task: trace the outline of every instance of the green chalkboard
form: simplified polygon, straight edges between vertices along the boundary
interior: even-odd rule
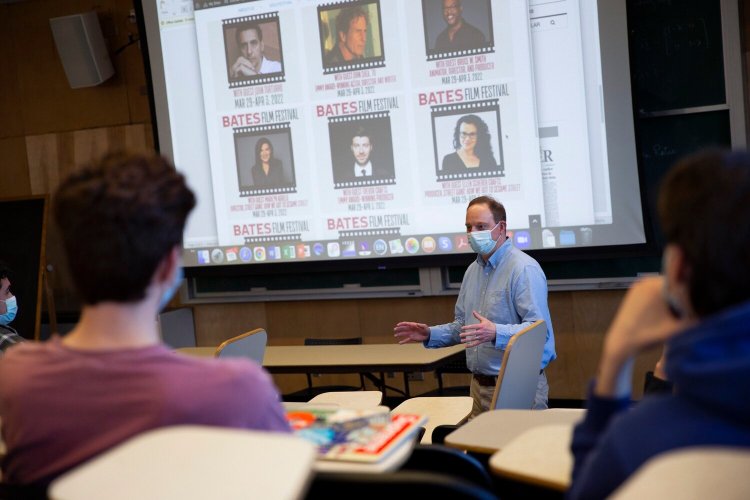
[[[663,240],[656,218],[656,204],[659,185],[664,175],[679,158],[703,148],[710,147],[730,148],[731,144],[729,110],[640,119],[637,130],[640,147],[641,169],[644,187],[642,194],[645,198],[645,205],[648,213],[652,214],[651,221],[657,245],[663,247]]]
[[[717,75],[724,75],[720,0],[627,0],[627,13],[633,94],[638,112],[643,113],[720,104],[726,101],[724,79]]]

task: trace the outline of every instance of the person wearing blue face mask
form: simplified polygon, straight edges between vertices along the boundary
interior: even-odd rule
[[[465,273],[455,308],[455,320],[450,323],[434,326],[413,322],[400,322],[395,326],[394,335],[399,343],[421,342],[428,348],[444,347],[460,343],[466,344],[467,366],[472,373],[471,394],[474,401],[471,418],[489,409],[505,348],[513,335],[541,318],[547,324],[547,334],[533,409],[547,409],[548,397],[548,385],[544,369],[556,357],[553,330],[547,302],[547,287],[546,278],[539,264],[532,258],[514,247],[507,237],[506,211],[503,205],[490,196],[480,196],[469,203],[466,214],[466,228],[470,246],[478,255]]]
[[[9,269],[6,265],[0,262],[0,325],[7,325],[14,320],[17,312],[17,301],[15,296],[10,291]]]
[[[102,452],[142,432],[164,426],[188,424],[290,432],[279,395],[268,373],[249,359],[202,359],[178,354],[160,341],[156,318],[182,281],[181,244],[186,220],[196,201],[183,176],[165,159],[158,156],[114,154],[76,171],[61,183],[54,197],[54,209],[71,275],[82,304],[80,320],[66,337],[53,336],[48,342],[25,342],[6,351],[0,364],[0,415],[7,452],[2,463],[3,482],[46,485],[57,476]]]
[[[10,291],[10,287],[11,283],[9,277],[10,270],[4,263],[0,262],[0,354],[12,346],[24,340],[9,324],[14,320],[18,310],[16,297]]]

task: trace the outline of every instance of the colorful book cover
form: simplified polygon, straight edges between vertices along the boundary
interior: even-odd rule
[[[419,427],[427,420],[423,416],[405,414],[391,415],[386,406],[368,410],[353,410],[333,408],[319,408],[312,407],[287,411],[287,417],[296,434],[312,442],[317,446],[320,459],[374,462],[380,460],[401,444],[415,435]]]

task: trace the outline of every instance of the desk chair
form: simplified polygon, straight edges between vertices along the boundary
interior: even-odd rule
[[[449,498],[453,500],[493,500],[497,498],[493,493],[468,481],[450,476],[421,471],[399,471],[374,474],[370,473],[319,473],[315,475],[306,496],[306,500],[328,500],[344,496],[358,496],[362,498]]]
[[[173,310],[167,311],[160,313],[157,317],[157,322],[162,341],[166,344],[174,349],[186,347],[196,347],[196,339],[193,313],[191,308],[180,308]]]
[[[471,373],[467,366],[465,353],[462,353],[453,360],[440,366],[435,369],[435,375],[438,385],[437,393],[440,397],[446,395],[446,391],[449,395],[462,396],[470,393],[470,389],[469,385],[444,387],[443,374],[464,374],[469,382]]]
[[[616,490],[611,498],[618,500],[633,500],[647,498],[675,498],[691,500],[695,499],[718,498],[726,500],[738,500],[750,498],[750,450],[743,448],[717,447],[690,447],[663,453],[652,458],[644,464],[624,483]]]
[[[262,498],[267,499],[293,499],[302,497],[307,486],[316,454],[315,446],[301,438],[286,434],[202,426],[177,426],[158,429],[142,433],[73,469],[52,482],[49,489],[50,497],[57,500],[125,500],[176,499],[185,500]]]
[[[215,357],[220,358],[239,357],[250,358],[262,366],[267,340],[267,333],[264,329],[258,328],[229,339],[220,344],[216,350]]]
[[[8,484],[0,482],[0,499],[5,500],[48,500],[47,489],[46,485],[30,485]]]
[[[408,460],[403,464],[399,470],[404,471],[419,471],[430,472],[449,476],[468,481],[482,488],[491,490],[493,486],[492,480],[487,471],[477,459],[456,449],[434,444],[422,445],[418,444],[414,448]]]
[[[541,363],[547,330],[544,320],[538,320],[528,327],[513,335],[505,349],[501,367],[498,375],[490,409],[531,409],[533,405],[540,373],[539,368]]]

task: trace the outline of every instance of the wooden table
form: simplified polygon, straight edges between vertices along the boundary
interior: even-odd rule
[[[420,344],[361,344],[357,345],[322,345],[300,346],[267,346],[263,365],[270,373],[331,373],[388,372],[405,372],[430,371],[451,360],[452,356],[463,355],[466,346],[460,345],[436,349],[428,349]]]
[[[585,410],[577,409],[548,409],[546,410],[496,410],[484,412],[455,431],[446,436],[445,444],[452,447],[475,452],[491,454],[503,448],[525,431],[539,426],[553,424],[575,424],[583,418]]]
[[[512,440],[503,448],[491,456],[489,464],[493,473],[510,479],[564,492],[570,487],[573,458],[570,448],[571,439],[574,422],[542,425],[526,430]]]
[[[367,374],[375,372],[419,372],[432,371],[443,364],[452,361],[455,357],[464,355],[465,345],[459,345],[429,350],[420,344],[389,344],[326,345],[290,346],[267,346],[262,366],[271,373],[278,374],[303,373],[363,373]],[[178,348],[179,353],[200,356],[213,356],[215,348],[210,347]],[[407,384],[406,393],[409,393]]]
[[[413,414],[424,415],[428,419],[425,425],[425,433],[421,441],[422,444],[431,444],[432,430],[439,425],[458,425],[462,423],[467,419],[471,412],[473,403],[473,399],[467,395],[462,397],[417,397],[406,400],[393,410],[392,413]]]

